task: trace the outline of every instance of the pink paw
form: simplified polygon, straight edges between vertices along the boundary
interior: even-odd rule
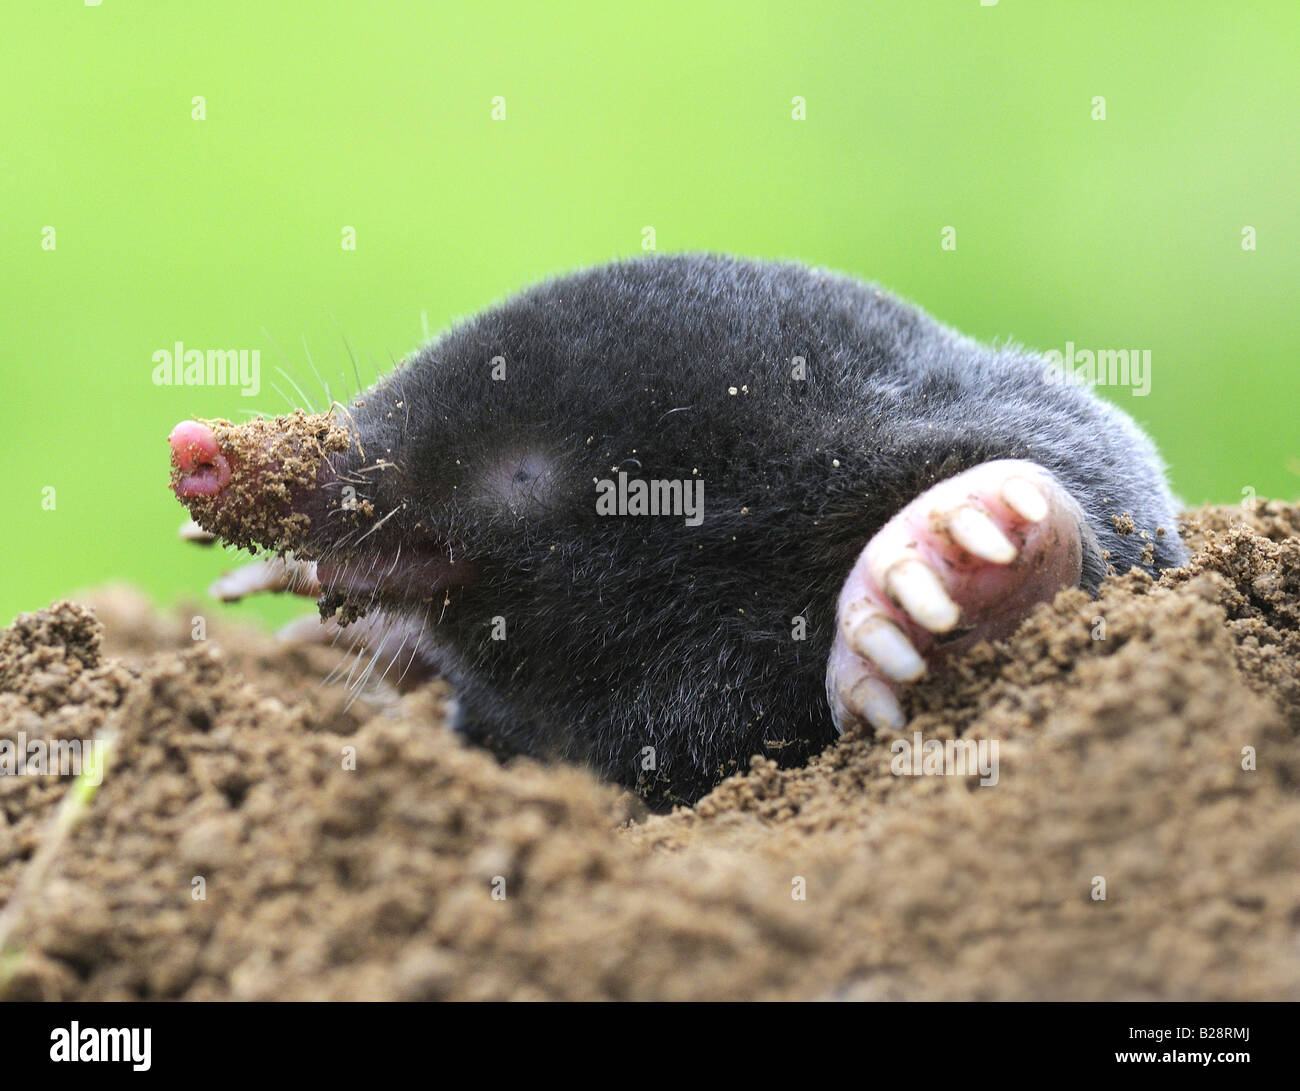
[[[1051,599],[1060,588],[1079,584],[1082,559],[1082,509],[1047,470],[1027,460],[999,460],[982,464],[933,486],[902,509],[868,543],[849,574],[837,602],[837,630],[827,668],[827,695],[838,730],[865,723],[881,730],[900,730],[905,720],[898,697],[903,688],[941,667],[943,660],[981,641],[1008,636],[1036,603]]]

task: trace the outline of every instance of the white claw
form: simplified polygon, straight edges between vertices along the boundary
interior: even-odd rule
[[[861,656],[872,661],[891,679],[902,682],[915,680],[926,672],[926,664],[903,632],[887,619],[879,615],[872,615],[859,622],[848,634],[850,646]]]
[[[207,593],[223,601],[237,601],[248,595],[265,591],[279,592],[284,591],[314,597],[321,594],[314,563],[297,561],[284,557],[276,557],[268,560],[256,561],[224,574],[210,585]]]
[[[914,558],[908,558],[894,564],[885,574],[885,588],[918,624],[933,632],[946,632],[956,626],[960,612],[958,606],[952,601],[936,574],[923,562]]]
[[[189,541],[204,545],[210,544],[216,540],[216,535],[203,529],[191,518],[179,527],[178,535],[182,540]]]
[[[1019,516],[1032,523],[1040,522],[1047,516],[1049,509],[1048,501],[1041,488],[1036,484],[1022,477],[1010,477],[1002,484],[1001,494],[1003,499]]]
[[[968,552],[984,560],[999,564],[1008,564],[1016,557],[1016,548],[992,519],[981,510],[967,505],[957,509],[949,519],[949,529],[954,539]]]
[[[848,696],[846,703],[856,710],[876,729],[897,731],[904,725],[905,719],[897,700],[886,684],[876,678],[866,677],[857,683]]]

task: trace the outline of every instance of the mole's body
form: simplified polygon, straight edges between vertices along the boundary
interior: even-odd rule
[[[463,731],[499,750],[579,761],[659,802],[692,801],[757,753],[794,764],[821,750],[847,722],[898,727],[898,694],[957,647],[1007,631],[1034,602],[1072,581],[1093,589],[1109,567],[1169,568],[1184,559],[1171,498],[1153,447],[1126,416],[1077,386],[1048,380],[1041,358],[977,345],[867,284],[798,266],[686,255],[624,262],[546,283],[468,321],[418,353],[335,419],[356,429],[346,450],[327,455],[313,479],[275,495],[302,519],[293,534],[245,533],[222,505],[242,473],[247,496],[267,474],[232,435],[174,432],[179,492],[202,524],[241,544],[286,549],[312,561],[325,603],[401,620],[405,656],[431,663],[457,687]],[[1121,535],[1112,517],[1128,515],[1135,531]]]

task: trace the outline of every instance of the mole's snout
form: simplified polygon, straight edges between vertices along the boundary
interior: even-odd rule
[[[217,495],[227,484],[231,476],[230,464],[221,450],[215,435],[207,425],[193,420],[180,422],[167,437],[172,453],[172,461],[176,472],[173,476],[172,488],[179,498]]]
[[[327,516],[340,510],[340,490],[324,487],[338,480],[332,458],[346,459],[354,437],[327,413],[311,414],[298,411],[275,418],[260,417],[238,424],[222,419],[181,421],[167,437],[171,452],[171,489],[199,527],[233,545],[247,549],[298,550],[305,545],[309,529],[317,525],[323,533]],[[343,515],[336,515],[336,523],[352,525]]]

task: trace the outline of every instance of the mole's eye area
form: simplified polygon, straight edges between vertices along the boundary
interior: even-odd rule
[[[501,501],[512,511],[521,514],[530,510],[541,510],[548,506],[552,490],[553,468],[550,457],[540,451],[526,451],[505,454],[498,458],[481,480],[484,490]]]

